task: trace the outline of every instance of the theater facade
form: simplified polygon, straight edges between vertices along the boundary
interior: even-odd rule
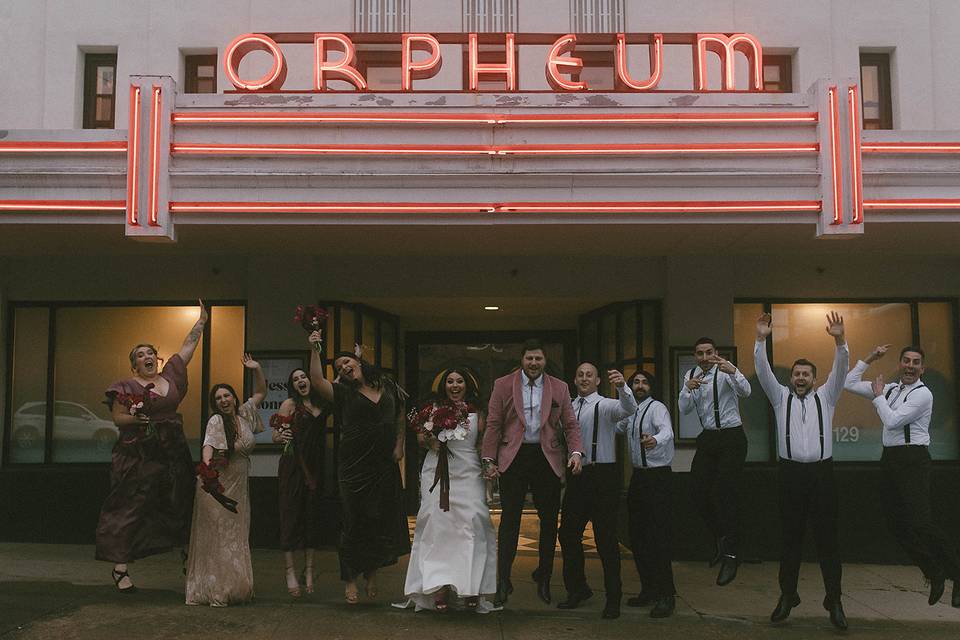
[[[553,373],[570,381],[578,360],[655,374],[659,396],[671,407],[678,439],[677,556],[700,557],[709,548],[693,513],[686,479],[699,426],[677,416],[675,398],[696,337],[710,334],[751,380],[755,320],[765,310],[773,313],[772,363],[781,376],[798,356],[828,365],[833,341],[822,331],[827,310],[843,313],[854,359],[880,343],[922,344],[935,405],[931,429],[935,492],[944,526],[960,535],[960,431],[958,407],[960,372],[960,81],[951,62],[960,58],[960,6],[948,0],[900,2],[879,15],[873,2],[832,0],[810,7],[784,1],[650,3],[630,0],[338,0],[322,3],[206,3],[90,2],[12,0],[0,20],[0,350],[0,448],[0,540],[90,543],[107,482],[114,433],[101,391],[127,372],[128,348],[145,340],[172,354],[196,318],[198,297],[212,312],[181,409],[196,453],[207,414],[206,390],[218,381],[244,387],[241,353],[250,351],[265,364],[270,385],[267,414],[286,396],[286,375],[308,355],[306,335],[293,318],[296,305],[321,302],[328,307],[327,345],[360,353],[393,374],[417,399],[430,392],[436,373],[453,362],[471,367],[486,387],[516,364],[523,339],[543,337]],[[846,558],[880,561],[900,558],[892,540],[863,533],[882,529],[879,487],[880,423],[868,402],[849,394],[839,403],[832,436],[841,489],[841,540]],[[758,557],[777,556],[775,427],[758,383],[742,406],[749,443],[746,490],[752,499],[744,536]],[[274,545],[277,450],[266,435],[253,463],[253,542]],[[329,418],[324,482],[331,540],[336,531],[337,423]],[[410,509],[417,507],[418,454],[411,438],[403,466]],[[883,361],[870,372],[894,376],[896,363]]]

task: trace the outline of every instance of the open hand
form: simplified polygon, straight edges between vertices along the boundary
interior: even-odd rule
[[[879,375],[871,384],[872,390],[875,397],[882,396],[885,385],[884,379],[882,375]]]
[[[255,369],[260,368],[261,365],[255,360],[251,356],[249,353],[244,353],[242,357],[242,363],[245,368],[251,369]]]
[[[758,318],[756,325],[756,329],[757,341],[762,341],[772,334],[772,316],[768,313],[762,313]]]
[[[832,311],[826,315],[827,324],[825,329],[827,333],[838,341],[838,344],[842,344],[845,334],[845,330],[843,317],[836,312]]]

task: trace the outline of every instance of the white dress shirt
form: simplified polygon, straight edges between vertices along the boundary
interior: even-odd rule
[[[636,468],[664,467],[671,465],[674,455],[674,432],[668,409],[662,402],[647,397],[638,406],[633,415],[620,421],[617,426],[617,432],[626,434],[629,446],[632,464]],[[644,449],[641,439],[643,434],[651,435],[657,443],[652,449]]]
[[[780,458],[805,463],[832,458],[832,423],[836,405],[842,393],[849,363],[849,350],[847,345],[837,346],[832,369],[825,383],[801,397],[777,380],[768,361],[765,342],[756,341],[754,352],[755,366],[760,383],[774,410],[778,439],[778,453]],[[790,416],[788,440],[787,420],[788,407]]]
[[[540,443],[541,416],[541,403],[543,391],[544,379],[543,373],[536,378],[531,387],[530,378],[521,370],[521,379],[523,403],[523,421],[525,426],[523,443]]]
[[[698,366],[686,373],[679,395],[678,405],[681,412],[685,414],[695,410],[704,430],[712,430],[742,426],[742,421],[739,409],[739,398],[749,397],[752,388],[738,368],[733,374],[719,372],[719,365],[714,365],[705,371]],[[704,374],[699,388],[692,392],[684,383],[692,377],[697,377],[702,373]],[[720,425],[716,425],[714,395],[718,398]]]
[[[581,438],[585,454],[582,464],[587,465],[594,463],[616,463],[616,450],[615,441],[618,422],[634,413],[637,403],[632,391],[625,385],[618,389],[618,399],[606,398],[595,392],[587,396],[580,396],[572,402],[581,430]],[[598,430],[594,422],[595,416],[599,421],[600,425]],[[596,432],[596,452],[593,447],[595,430]]]
[[[845,388],[853,393],[871,399],[883,424],[882,441],[884,447],[911,445],[930,446],[929,426],[933,407],[933,394],[920,379],[911,385],[903,385],[898,382],[885,384],[883,395],[874,397],[871,382],[861,380],[869,365],[861,360],[847,375]]]

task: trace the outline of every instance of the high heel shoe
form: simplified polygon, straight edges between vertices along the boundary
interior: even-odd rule
[[[286,566],[286,579],[287,589],[290,596],[296,599],[301,597],[301,590],[299,582],[298,582],[294,566]]]
[[[358,604],[359,600],[359,591],[356,583],[348,583],[345,587],[345,600],[347,604],[354,605]]]
[[[307,565],[304,569],[301,575],[301,580],[303,581],[306,594],[314,594],[314,582],[313,565]]]

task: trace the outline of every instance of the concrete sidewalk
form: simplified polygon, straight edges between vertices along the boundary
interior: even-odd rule
[[[130,569],[141,591],[134,595],[117,594],[110,579],[110,565],[94,561],[92,546],[21,544],[0,544],[0,637],[49,639],[199,638],[240,637],[251,640],[260,638],[389,639],[544,639],[629,638],[656,633],[657,640],[701,638],[805,638],[837,635],[820,605],[823,593],[817,565],[804,564],[799,589],[803,601],[786,623],[774,627],[767,619],[778,598],[776,562],[744,565],[736,582],[725,588],[714,587],[715,572],[702,563],[679,562],[674,564],[679,595],[676,615],[664,620],[649,619],[646,609],[623,608],[621,619],[610,621],[600,620],[603,598],[599,559],[587,556],[588,577],[597,595],[575,611],[560,611],[537,600],[530,574],[537,561],[532,553],[518,556],[514,571],[515,592],[504,611],[485,615],[460,610],[441,614],[394,609],[387,604],[401,600],[405,563],[381,572],[379,600],[350,607],[343,602],[334,551],[322,551],[317,558],[317,593],[293,602],[285,591],[282,553],[270,550],[253,551],[257,598],[251,605],[228,608],[188,607],[183,604],[183,582],[178,554],[170,553],[139,561]],[[846,565],[844,580],[844,605],[850,624],[849,638],[960,639],[960,610],[949,607],[950,583],[942,603],[930,608],[919,570],[910,566]],[[624,592],[633,595],[639,586],[629,555],[623,557]],[[554,601],[563,597],[558,556],[553,584]]]

